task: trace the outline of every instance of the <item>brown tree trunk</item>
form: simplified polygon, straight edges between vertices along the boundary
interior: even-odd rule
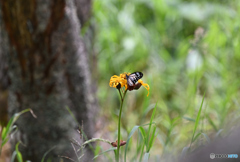
[[[0,14],[0,125],[5,126],[6,126],[8,119],[7,106],[8,90],[8,85],[7,68],[7,58],[5,53],[3,53],[3,51],[7,51],[3,49],[7,47],[3,45],[6,44],[6,36],[2,29],[3,27],[1,16],[1,12]]]
[[[84,17],[85,11],[80,13],[81,8],[77,8],[78,1],[64,0],[0,0],[0,11],[2,16],[3,30],[9,40],[5,45],[9,48],[1,49],[7,55],[8,65],[8,74],[10,82],[9,91],[9,101],[8,108],[11,115],[27,108],[32,108],[38,119],[33,118],[30,114],[26,114],[20,117],[17,123],[19,130],[19,137],[25,146],[21,146],[20,150],[25,160],[37,161],[41,161],[44,153],[54,146],[57,146],[47,156],[53,161],[59,161],[59,155],[74,158],[75,155],[68,139],[79,138],[76,130],[78,126],[66,109],[66,105],[74,112],[79,123],[83,123],[85,133],[90,139],[93,132],[94,115],[90,113],[94,107],[94,97],[91,90],[91,81],[88,63],[87,54],[83,40],[80,36],[80,18]],[[85,148],[84,157],[84,161],[91,161],[93,154],[89,148]],[[79,0],[82,2],[91,3],[87,0]]]

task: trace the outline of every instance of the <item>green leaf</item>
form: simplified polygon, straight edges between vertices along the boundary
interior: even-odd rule
[[[140,160],[139,161],[141,162],[142,160],[142,158],[144,150],[144,145],[143,143],[141,152],[140,156]]]
[[[142,127],[150,125],[150,123],[145,124],[141,125]],[[152,122],[152,124],[157,124],[154,122]]]
[[[12,117],[11,118],[8,123],[6,127],[3,128],[3,131],[1,137],[2,135],[2,141],[5,141],[6,138],[10,132],[10,127],[12,126],[14,118],[14,116]]]
[[[128,146],[130,139],[134,133],[139,127],[140,126],[134,126],[129,135],[127,140],[125,148],[124,161],[126,162],[126,157]]]
[[[144,141],[146,141],[146,133],[143,127],[140,126],[139,129],[143,138]]]
[[[47,154],[55,148],[57,146],[54,146],[51,148],[46,152],[44,154],[42,158],[41,162],[44,162],[44,160]]]
[[[1,147],[3,147],[7,142],[9,138],[5,138],[5,139],[6,140],[2,141]]]
[[[118,149],[115,147],[113,147],[109,149],[105,151],[104,151],[101,153],[97,155],[92,159],[94,159],[103,154],[107,152],[112,151]]]
[[[150,104],[152,105],[148,106],[146,110],[144,111],[142,116],[143,116],[144,119],[145,117],[148,113],[150,111],[155,108],[154,104]],[[144,101],[145,101],[145,100],[144,99]]]
[[[18,162],[23,162],[22,155],[20,152],[17,152],[17,156]]]
[[[202,109],[203,104],[206,91],[205,91],[203,96],[200,108],[198,112],[198,113],[195,124],[193,132],[192,139],[190,144],[190,148],[191,148],[191,144],[192,144],[195,134],[196,131],[199,123]]]
[[[210,142],[210,138],[206,135],[208,134],[203,133],[199,133],[194,137],[193,141],[194,143],[196,139],[201,135],[203,135],[209,144]]]
[[[17,129],[17,126],[16,125],[13,126],[12,127],[11,129],[10,132],[12,132],[11,134],[14,135],[17,132],[18,129]],[[8,142],[9,138],[7,135],[6,138],[2,141],[1,147],[3,147]],[[7,134],[8,135],[9,133]],[[14,129],[15,129],[15,130]],[[13,130],[14,130],[14,131]],[[13,131],[13,132],[12,131]]]
[[[3,141],[3,138],[6,133],[6,127],[3,127],[1,134],[1,138]]]
[[[209,136],[208,138],[207,134],[203,133],[201,133],[205,138],[209,144],[211,142]]]
[[[199,133],[194,137],[193,142],[202,134],[200,133]]]
[[[4,137],[6,133],[6,129],[7,128],[3,127],[1,136],[2,142],[3,144],[3,142],[6,137]],[[2,146],[4,145],[2,144],[1,144]]]
[[[149,125],[148,132],[147,132],[147,140],[146,143],[147,143],[147,145],[148,145],[149,135],[150,135],[151,127],[152,126],[153,119],[156,112],[156,108],[157,108],[157,102],[153,111],[152,115],[150,120],[150,125]],[[147,147],[148,147],[148,146]]]
[[[32,110],[30,109],[26,109],[18,113],[15,113],[11,118],[8,123],[6,127],[3,128],[3,131],[1,135],[2,141],[1,147],[2,146],[8,141],[8,138],[7,138],[11,131],[15,129],[17,127],[13,127],[13,125],[22,114],[28,112],[28,111],[32,112]],[[35,118],[35,115],[34,116]]]
[[[208,114],[207,116],[207,120],[208,118],[209,123],[214,129],[216,132],[218,130],[217,127],[212,120]]]
[[[13,120],[12,124],[16,122],[19,117],[23,114],[29,111],[32,112],[32,110],[30,109],[24,109],[26,110],[22,110],[21,112],[14,114],[13,119]],[[36,116],[32,114],[34,118],[35,117],[36,119]]]
[[[66,106],[66,108],[69,113],[75,122],[75,123],[79,123],[78,122],[74,115],[68,106]],[[80,125],[79,126],[80,128]]]
[[[156,128],[156,126],[154,126],[153,132],[151,137],[150,140],[149,145],[147,151],[148,152],[150,152],[150,150],[156,138],[155,134]]]
[[[22,155],[19,150],[18,147],[20,143],[21,142],[18,142],[15,147],[15,152],[16,150],[18,162],[23,162]]]
[[[189,117],[181,117],[184,119],[192,122],[196,122],[194,121],[196,120]]]

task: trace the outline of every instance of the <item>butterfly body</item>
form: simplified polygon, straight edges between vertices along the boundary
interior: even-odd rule
[[[133,88],[137,82],[137,81],[143,77],[143,73],[141,72],[135,72],[133,73],[132,73],[129,75],[126,74],[126,76],[128,87],[133,87],[130,89],[134,89]]]

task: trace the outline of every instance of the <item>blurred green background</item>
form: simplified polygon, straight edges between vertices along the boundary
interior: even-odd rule
[[[190,144],[195,122],[204,92],[206,93],[200,121],[197,131],[205,133],[208,137],[200,136],[193,144],[194,148],[207,143],[207,137],[212,141],[218,136],[224,136],[239,122],[240,74],[240,43],[240,0],[214,0],[210,1],[204,0],[200,1],[194,0],[94,0],[93,5],[93,17],[91,21],[95,26],[94,49],[98,62],[97,69],[98,93],[101,115],[106,121],[104,130],[111,134],[113,139],[117,139],[117,124],[119,104],[119,97],[116,89],[109,87],[110,76],[126,72],[142,71],[144,75],[142,80],[150,85],[150,94],[147,98],[147,91],[143,87],[136,91],[132,91],[127,94],[122,117],[122,132],[123,140],[127,140],[128,134],[134,126],[148,123],[151,116],[152,109],[158,102],[157,113],[154,120],[157,124],[157,138],[151,151],[151,158],[155,159],[167,154],[176,155],[181,153],[182,149]],[[133,138],[129,152],[134,151],[137,134]],[[128,153],[129,159],[135,155]]]

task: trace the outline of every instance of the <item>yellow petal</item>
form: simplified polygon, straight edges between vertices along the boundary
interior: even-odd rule
[[[150,86],[146,83],[145,83],[140,79],[137,81],[142,84],[142,87],[143,85],[145,89],[146,88],[148,92],[147,96],[148,98]]]
[[[127,85],[126,74],[129,74],[127,73],[124,73],[120,74],[120,76],[114,75],[110,78],[109,86],[112,87],[117,88],[115,87],[119,84],[121,84],[121,87],[125,87],[126,89]]]

